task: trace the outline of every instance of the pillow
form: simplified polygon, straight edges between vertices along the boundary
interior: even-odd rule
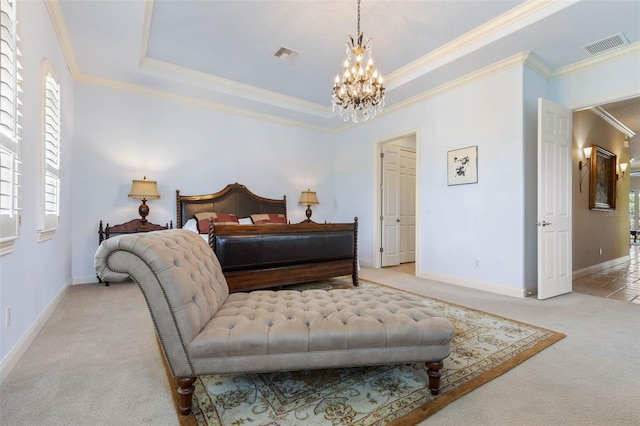
[[[238,225],[238,219],[235,214],[231,214],[211,212],[202,212],[200,213],[196,213],[195,216],[199,233],[208,234],[209,230],[209,220],[212,219],[214,224],[223,225]]]
[[[197,233],[199,233],[198,228],[197,221],[195,218],[191,218],[193,219],[189,219],[183,226],[183,230],[184,229]]]
[[[283,214],[255,214],[250,216],[254,224],[286,224],[286,216]]]
[[[245,217],[247,218],[240,218],[239,220],[239,224],[242,225],[249,225],[254,223],[250,217]]]

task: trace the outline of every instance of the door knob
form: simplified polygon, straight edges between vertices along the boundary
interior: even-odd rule
[[[538,222],[537,225],[538,226],[548,226],[552,224],[543,220],[542,222]]]

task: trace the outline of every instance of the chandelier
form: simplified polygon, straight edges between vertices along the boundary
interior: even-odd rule
[[[334,84],[332,98],[333,110],[335,111],[336,106],[340,108],[339,112],[344,121],[352,120],[355,124],[360,120],[367,121],[381,111],[384,105],[385,91],[382,76],[373,66],[373,61],[371,55],[371,39],[366,39],[363,45],[364,36],[360,29],[360,0],[358,0],[357,31],[357,39],[350,35],[346,43],[346,56],[342,78],[337,74]],[[370,53],[367,65],[363,69],[362,62],[365,52]],[[352,67],[351,61],[355,57],[355,62]]]

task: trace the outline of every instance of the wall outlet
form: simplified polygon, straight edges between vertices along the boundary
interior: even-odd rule
[[[599,250],[599,255],[603,256],[601,255],[603,255],[603,250],[601,247]]]
[[[479,268],[480,266],[479,260],[477,259],[475,259],[474,262],[474,266],[475,268]]]
[[[10,326],[11,322],[11,308],[6,308],[5,315],[5,328],[7,328]]]

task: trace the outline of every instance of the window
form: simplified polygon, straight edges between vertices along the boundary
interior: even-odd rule
[[[12,252],[13,242],[18,236],[19,214],[19,187],[20,167],[19,155],[21,104],[20,99],[22,80],[20,74],[21,66],[19,61],[20,53],[18,46],[19,39],[17,33],[16,10],[16,0],[0,0],[0,255]]]
[[[39,241],[43,241],[52,238],[58,224],[59,214],[60,186],[60,158],[61,136],[60,91],[60,86],[56,80],[53,66],[46,60],[43,69],[43,164],[40,220],[38,229]]]

